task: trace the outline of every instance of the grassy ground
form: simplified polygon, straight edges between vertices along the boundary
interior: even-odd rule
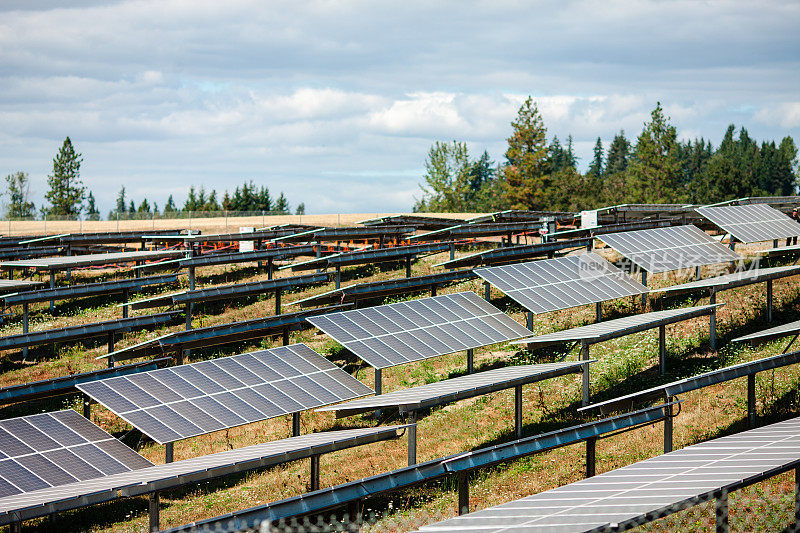
[[[729,344],[731,338],[766,327],[763,284],[721,293],[717,300],[727,304],[718,311],[718,351],[708,349],[708,319],[704,317],[667,327],[668,375],[659,377],[657,365],[657,330],[626,337],[592,347],[592,400],[598,401],[723,366],[780,353],[788,340],[784,339],[753,348]],[[302,493],[308,489],[308,461],[304,461],[202,484],[162,494],[162,527],[173,526]],[[423,461],[508,440],[513,434],[513,391],[508,390],[434,409],[418,423],[418,460]],[[470,483],[471,509],[483,508],[581,479],[584,471],[584,446],[571,446],[478,472]],[[745,429],[746,385],[742,379],[683,395],[681,412],[675,421],[675,448]],[[407,530],[455,514],[457,497],[453,482],[447,480],[365,503],[362,511],[379,511],[385,516],[371,527],[376,530]],[[580,402],[580,377],[574,374],[523,388],[524,434],[530,435],[583,422],[574,409]],[[146,531],[148,502],[140,497],[61,514],[54,521],[30,521],[30,531]],[[106,352],[103,342],[32,352],[36,364],[18,362],[18,354],[6,353],[0,385],[8,385],[102,367],[95,357]],[[321,484],[326,487],[405,465],[407,443],[402,439],[324,455],[321,462]],[[291,418],[284,417],[190,439],[175,444],[176,460],[287,437],[291,434]],[[760,423],[768,423],[800,414],[798,392],[799,368],[792,367],[761,374],[756,379]],[[662,453],[662,426],[657,424],[598,442],[596,467],[599,473]],[[793,486],[792,476],[779,476],[731,499],[732,523],[752,525],[754,520],[785,511],[787,519]],[[46,304],[34,307],[31,331],[122,316],[116,297],[59,303],[52,314]],[[466,357],[461,353],[384,370],[384,392],[462,375]],[[255,298],[201,306],[193,324],[197,327],[273,314],[272,298]],[[519,351],[514,345],[499,345],[475,351],[476,369],[578,356],[557,350]],[[164,448],[130,431],[131,427],[100,406],[93,409],[93,421],[133,445],[152,462],[163,462]],[[533,326],[538,334],[593,322],[593,305],[537,316]],[[800,295],[796,277],[775,282],[775,324],[800,319],[797,306]],[[198,286],[265,279],[252,265],[198,269]],[[302,432],[375,425],[375,421],[363,416],[334,421],[331,413],[311,413],[301,415]],[[648,529],[704,531],[713,527],[712,514],[700,509],[652,525]],[[401,265],[345,269],[343,283],[402,277]],[[3,418],[79,405],[76,398],[62,398],[6,407],[1,414]],[[292,335],[292,342],[304,342],[337,361],[338,345],[312,330]],[[212,348],[193,353],[195,359],[221,356],[272,346],[272,339],[259,342]],[[641,312],[639,300],[623,299],[603,305],[606,318]],[[492,303],[524,325],[523,310],[499,292],[492,291]],[[700,294],[652,303],[656,309],[707,303],[707,298]],[[121,348],[184,326],[177,325],[156,331],[128,334],[117,344]],[[432,265],[446,259],[446,253],[422,259],[413,266],[414,276],[437,272]],[[284,303],[332,289],[332,283],[284,296]],[[651,287],[670,285],[682,280],[674,274],[650,277]],[[373,386],[372,368],[347,366],[365,384]],[[482,291],[478,281],[468,281],[439,292]],[[86,281],[109,277],[108,273],[87,270],[72,274]],[[21,319],[7,320],[0,331],[4,335],[21,331]],[[141,297],[164,291],[156,288]],[[599,252],[613,258],[607,249]]]

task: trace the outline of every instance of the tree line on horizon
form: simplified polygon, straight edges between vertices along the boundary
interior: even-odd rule
[[[626,203],[671,203],[708,204],[747,196],[782,196],[795,194],[800,180],[798,174],[798,150],[791,136],[785,136],[778,145],[773,140],[758,142],[744,129],[729,125],[718,148],[703,138],[686,141],[678,140],[676,127],[671,124],[659,102],[634,143],[622,131],[616,134],[606,150],[598,136],[593,151],[593,158],[585,173],[578,172],[571,134],[563,145],[555,135],[548,144],[546,127],[533,99],[528,97],[511,123],[512,132],[509,138],[504,161],[496,164],[485,150],[476,160],[471,157],[466,142],[434,142],[427,154],[423,181],[420,185],[423,193],[414,206],[415,212],[489,212],[511,209],[573,212]]]
[[[220,200],[215,189],[206,192],[204,187],[190,186],[184,205],[179,207],[170,193],[161,213],[155,201],[150,202],[145,198],[137,204],[133,199],[128,197],[124,185],[119,191],[114,209],[109,212],[108,218],[149,218],[156,215],[173,216],[187,212],[212,212],[227,211],[250,212],[268,212],[272,214],[290,214],[291,210],[288,200],[283,192],[274,200],[266,186],[259,187],[251,180],[235,188],[232,194],[225,190]],[[45,194],[46,205],[41,206],[38,216],[61,216],[75,218],[83,214],[87,220],[101,220],[94,195],[82,182],[79,169],[84,158],[75,149],[71,140],[67,136],[53,161],[53,168],[47,179],[49,189]],[[30,177],[26,172],[18,171],[5,176],[5,191],[0,194],[4,201],[4,214],[7,218],[28,219],[37,218],[37,210],[30,198]],[[305,205],[301,201],[295,209],[295,214],[305,214]]]

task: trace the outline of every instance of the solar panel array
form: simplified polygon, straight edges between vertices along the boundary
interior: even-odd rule
[[[785,266],[766,268],[756,268],[708,278],[662,288],[654,289],[653,292],[674,293],[709,288],[713,288],[717,291],[773,280],[800,274],[800,265],[789,265]]]
[[[568,342],[582,340],[597,342],[657,327],[692,318],[709,314],[716,308],[724,304],[713,304],[709,305],[644,313],[607,321],[531,337],[512,342],[514,344],[522,344],[545,345],[561,342]]]
[[[726,494],[760,479],[769,477],[800,460],[800,417],[700,443],[521,499],[453,518],[420,528],[424,532],[464,532],[479,531],[483,533],[506,531],[623,531],[685,508],[688,501],[693,500],[696,504],[713,499],[720,491]]]
[[[765,340],[767,339],[787,336],[793,334],[800,332],[800,320],[798,320],[771,328],[752,333],[744,336],[733,339],[731,342],[736,342],[753,341],[759,339]]]
[[[317,407],[370,394],[372,390],[303,344],[292,345],[121,377],[80,384],[79,389],[161,444]]]
[[[453,294],[319,316],[309,317],[308,321],[332,337],[349,350],[375,368],[384,368],[437,356],[511,340],[530,335],[529,331],[472,292],[461,292]]]
[[[475,269],[475,274],[487,281],[527,309],[535,313],[542,313],[629,296],[647,293],[648,289],[599,256],[593,253],[487,268]]]
[[[23,493],[111,475],[151,466],[151,463],[73,410],[65,410],[52,413],[39,414],[0,421],[0,497]]]
[[[0,268],[32,268],[46,270],[55,270],[85,266],[99,265],[171,258],[185,255],[185,252],[177,250],[156,250],[154,251],[143,251],[123,252],[56,257],[0,262]]]
[[[765,204],[746,205],[715,207],[703,207],[695,210],[700,214],[743,243],[752,243],[796,236],[800,235],[800,224],[781,212]]]
[[[562,375],[579,372],[588,361],[571,361],[532,365],[519,365],[494,369],[396,391],[371,397],[358,399],[343,403],[318,409],[322,411],[337,411],[337,416],[344,416],[386,407],[396,407],[402,412],[412,411],[480,395]]]
[[[740,256],[713,239],[701,230],[691,225],[650,229],[603,235],[598,238],[638,266],[647,272],[656,273],[680,269],[740,260]]]

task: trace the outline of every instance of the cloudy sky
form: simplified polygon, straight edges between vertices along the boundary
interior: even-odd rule
[[[44,193],[52,158],[67,135],[84,157],[82,176],[106,214],[122,184],[138,203],[144,196],[162,206],[170,193],[182,204],[190,184],[229,191],[246,179],[286,193],[293,207],[303,200],[309,213],[408,211],[417,195],[426,152],[434,140],[465,140],[476,157],[484,148],[500,162],[517,108],[527,95],[535,97],[551,138],[573,134],[582,169],[587,166],[596,137],[607,143],[621,129],[634,138],[658,100],[662,102],[682,138],[704,137],[717,144],[729,122],[747,128],[757,139],[777,139],[790,135],[800,142],[800,3],[795,1],[624,1],[484,2],[268,1],[68,1],[5,0],[0,3],[0,174],[21,170],[30,173],[37,207]]]

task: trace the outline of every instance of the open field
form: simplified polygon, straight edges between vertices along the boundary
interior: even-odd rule
[[[335,227],[346,226],[354,226],[357,222],[369,219],[400,214],[401,213],[365,213],[355,214],[342,214],[239,216],[208,218],[186,218],[139,220],[67,221],[50,220],[24,221],[0,221],[0,235],[54,235],[68,233],[149,230],[164,230],[177,228],[199,230],[205,233],[214,233],[237,232],[239,227],[262,227],[285,224],[303,224]],[[426,213],[425,216],[465,219],[481,215],[481,213]]]
[[[599,401],[719,367],[780,353],[788,340],[783,339],[754,348],[729,345],[729,339],[766,327],[763,284],[720,293],[718,301],[727,303],[718,313],[718,351],[708,349],[708,318],[700,318],[667,327],[668,373],[663,379],[657,373],[657,330],[622,338],[592,347],[592,399]],[[304,461],[162,494],[161,527],[173,526],[301,493],[307,490],[308,462]],[[419,422],[418,460],[422,461],[511,439],[513,432],[513,391],[509,390],[435,409]],[[579,444],[482,471],[470,480],[471,509],[482,508],[575,481],[584,475],[584,447]],[[675,449],[746,428],[746,381],[737,380],[684,395],[680,414],[675,421]],[[456,514],[457,496],[453,482],[442,482],[366,503],[361,510],[386,515],[370,529],[403,531]],[[523,388],[525,436],[581,422],[574,409],[580,405],[580,376],[570,375]],[[25,523],[26,531],[145,531],[147,526],[147,500],[136,498],[59,515],[54,522],[44,520]],[[329,486],[406,465],[406,439],[323,455],[321,462],[321,486]],[[95,357],[106,352],[103,341],[95,345],[64,347],[50,354],[33,349],[31,355],[40,359],[36,364],[19,364],[17,354],[5,354],[0,382],[2,386],[102,367]],[[779,512],[788,516],[794,483],[792,476],[779,476],[731,499],[732,530],[758,530]],[[285,417],[194,438],[174,444],[176,460],[291,436],[291,418]],[[759,375],[756,381],[760,423],[800,415],[800,369],[791,367]],[[662,453],[662,426],[658,424],[597,442],[597,473]],[[31,331],[123,316],[116,298],[58,302],[52,315],[46,304],[33,306]],[[466,369],[463,353],[384,370],[384,392],[461,375]],[[192,325],[197,327],[268,315],[274,311],[271,297],[200,305]],[[475,350],[476,371],[510,363],[535,362],[577,356],[548,348],[528,353],[510,344]],[[130,426],[100,406],[94,406],[92,420],[134,446],[152,462],[163,463],[164,448],[129,432]],[[774,324],[800,319],[800,276],[774,282]],[[336,343],[312,330],[292,336],[292,342],[305,342],[372,386],[373,369],[341,358]],[[594,321],[593,305],[534,317],[534,332],[543,334]],[[253,266],[199,268],[197,275],[198,288],[225,283],[253,281],[267,278]],[[301,419],[302,433],[377,424],[376,420],[360,416],[334,421],[332,413],[305,413]],[[649,525],[648,530],[713,531],[713,514],[706,511]],[[388,279],[403,276],[397,265],[344,268],[343,283]],[[3,408],[3,418],[79,405],[77,398],[62,398]],[[272,339],[193,352],[194,360],[238,353],[274,345]],[[612,318],[642,311],[637,300],[626,299],[604,304],[604,317]],[[495,290],[491,302],[524,325],[523,309]],[[157,331],[128,334],[117,346],[124,347],[184,327],[179,325]],[[446,253],[424,258],[412,266],[414,276],[441,271],[431,265],[446,259]],[[288,302],[332,289],[333,283],[284,295],[285,311]],[[73,271],[74,282],[106,279],[113,274],[88,270]],[[440,294],[468,290],[483,293],[477,280],[441,289]],[[650,276],[651,287],[670,285],[682,280],[673,274]],[[695,296],[654,303],[656,308],[692,305]],[[4,322],[1,333],[6,335],[22,331],[18,316]],[[303,215],[303,223],[331,224],[331,218],[317,220]],[[373,215],[348,215],[347,225]],[[608,248],[598,252],[614,260]],[[225,231],[211,225],[207,231]],[[706,296],[696,303],[709,303]]]

